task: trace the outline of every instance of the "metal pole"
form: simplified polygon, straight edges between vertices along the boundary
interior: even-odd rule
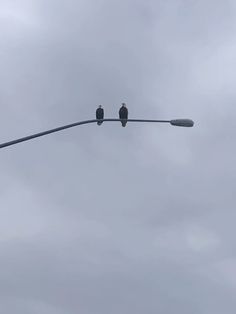
[[[63,130],[81,125],[92,123],[95,123],[99,121],[108,122],[121,122],[121,120],[119,119],[108,119],[98,120],[95,119],[91,120],[87,120],[74,123],[59,127],[31,135],[17,139],[7,142],[0,144],[0,149],[3,148],[10,146],[36,138],[44,136],[53,133],[58,132]],[[159,123],[170,123],[173,125],[178,125],[176,124],[172,124],[172,121],[179,121],[177,120],[164,120],[134,119],[129,119],[126,121],[130,122]],[[192,122],[192,125],[186,125],[187,126],[193,126],[193,124],[192,120],[187,120],[185,121]],[[184,125],[180,125],[180,126],[184,126]]]

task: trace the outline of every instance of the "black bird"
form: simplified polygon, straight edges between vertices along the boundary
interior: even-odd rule
[[[125,127],[127,123],[128,115],[128,109],[126,108],[126,104],[124,103],[122,103],[122,106],[119,111],[119,117],[121,121],[122,119],[121,123],[123,127]]]
[[[100,104],[96,111],[96,119],[99,120],[103,120],[104,118],[104,111],[101,105]],[[97,124],[100,125],[104,122],[102,121],[97,121]]]

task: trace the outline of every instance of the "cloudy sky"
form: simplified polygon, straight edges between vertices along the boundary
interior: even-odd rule
[[[130,124],[123,128],[117,123],[83,126],[0,150],[0,314],[154,314],[158,313],[167,314],[235,314],[236,264],[235,148],[236,58],[236,4],[234,0],[78,0],[0,0],[0,142],[81,120],[93,118],[98,103],[104,105],[106,117],[116,117],[121,102],[127,102],[131,118],[192,118],[196,123],[193,129],[178,128],[166,125]]]

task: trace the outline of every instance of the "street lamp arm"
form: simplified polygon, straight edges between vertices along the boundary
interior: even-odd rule
[[[24,137],[7,142],[0,144],[0,149],[3,148],[10,146],[36,138],[44,136],[53,133],[57,132],[74,127],[81,125],[93,123],[95,123],[99,121],[108,122],[121,122],[121,120],[119,119],[105,119],[101,120],[93,119],[94,120],[89,120],[81,121],[70,124],[52,129],[38,133],[34,134]],[[129,119],[126,121],[131,122],[137,122],[158,123],[169,123],[176,126],[183,126],[188,127],[193,126],[193,121],[191,120],[186,119],[176,120],[159,120],[139,119]],[[178,121],[180,121],[179,125]]]

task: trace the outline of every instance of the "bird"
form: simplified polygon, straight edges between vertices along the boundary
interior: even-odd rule
[[[101,126],[100,125],[104,122],[102,121],[104,118],[104,111],[101,105],[100,104],[96,111],[96,119],[101,121],[97,121],[97,125]]]
[[[127,123],[128,115],[128,109],[126,108],[126,104],[124,103],[122,103],[122,106],[119,111],[119,117],[121,121],[122,126],[125,127]]]

